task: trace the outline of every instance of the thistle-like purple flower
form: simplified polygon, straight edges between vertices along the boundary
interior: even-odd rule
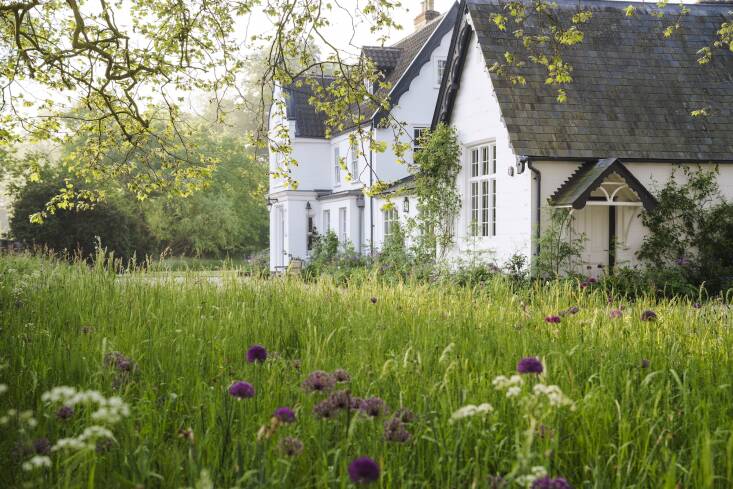
[[[336,383],[336,381],[332,375],[323,371],[313,371],[302,384],[303,389],[307,392],[319,392],[330,391]]]
[[[610,318],[614,319],[621,318],[623,314],[620,308],[615,308],[611,310],[609,314]]]
[[[650,310],[645,310],[641,315],[641,320],[644,321],[654,321],[657,319],[657,315],[654,311]]]
[[[398,419],[404,423],[413,423],[416,419],[416,415],[410,410],[406,408],[400,408],[394,413],[394,417]]]
[[[333,393],[329,396],[328,400],[333,408],[337,410],[347,410],[351,408],[351,401],[352,399],[350,393],[347,391],[341,390]]]
[[[647,359],[642,359],[641,363],[640,365],[642,369],[646,369],[650,367],[650,361]]]
[[[361,410],[369,416],[373,417],[377,417],[382,415],[386,413],[387,407],[385,403],[381,398],[377,397],[371,397],[371,398],[364,400],[361,405]]]
[[[559,316],[553,315],[548,315],[550,316],[546,316],[544,320],[548,323],[551,324],[557,324],[561,322],[561,318]]]
[[[130,373],[136,370],[136,365],[130,358],[119,352],[113,351],[105,354],[104,359],[104,363],[109,367],[113,367],[117,370],[122,373]]]
[[[247,362],[250,363],[264,362],[267,358],[267,351],[264,346],[257,344],[250,346],[247,352]]]
[[[281,422],[286,423],[290,423],[294,422],[296,418],[295,414],[291,408],[287,407],[278,407],[275,411],[273,416]]]
[[[278,446],[281,451],[287,456],[291,457],[295,457],[301,454],[303,450],[303,445],[302,441],[297,438],[293,437],[286,437],[281,439]]]
[[[357,484],[366,484],[374,482],[378,480],[380,476],[380,469],[378,464],[372,459],[363,455],[353,460],[348,467],[348,473],[351,480]]]
[[[66,405],[62,406],[56,411],[56,418],[62,421],[65,421],[71,418],[74,414],[74,409],[69,406]]]
[[[546,477],[539,478],[534,481],[532,485],[532,489],[572,489],[572,486],[568,483],[566,479],[559,477],[553,479],[548,476],[544,476]]]
[[[698,309],[702,308],[702,304],[698,302],[694,303],[692,305],[693,308]]]
[[[250,383],[243,381],[236,381],[229,387],[228,391],[231,396],[240,399],[249,398],[254,397],[255,393],[255,388]]]
[[[567,309],[567,312],[573,315],[577,314],[579,311],[579,307],[575,306],[571,306],[571,307]]]
[[[541,374],[543,371],[543,366],[541,362],[538,358],[534,357],[525,357],[520,360],[517,365],[517,372],[521,374]]]

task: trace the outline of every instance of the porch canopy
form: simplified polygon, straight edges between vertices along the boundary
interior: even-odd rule
[[[621,162],[619,158],[607,158],[584,163],[553,195],[550,199],[551,206],[564,208],[581,209],[587,205],[608,206],[642,206],[647,210],[652,210],[657,203],[655,198]]]

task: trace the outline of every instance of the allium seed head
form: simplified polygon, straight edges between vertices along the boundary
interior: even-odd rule
[[[406,429],[402,421],[398,417],[394,417],[384,422],[384,437],[386,441],[397,442],[402,443],[406,442],[410,439],[411,435]]]
[[[303,389],[307,392],[319,392],[330,391],[336,383],[336,381],[332,375],[323,371],[313,371],[302,384]]]
[[[301,454],[304,447],[302,442],[298,438],[292,437],[286,437],[281,439],[278,445],[282,453],[289,457],[295,457]]]
[[[568,483],[566,479],[560,477],[553,479],[548,476],[544,476],[535,480],[532,485],[532,489],[572,489],[572,486]]]
[[[654,321],[657,319],[657,315],[654,311],[650,310],[646,310],[642,313],[641,317],[641,321]]]
[[[387,407],[385,403],[381,398],[377,397],[372,397],[367,399],[362,402],[361,409],[366,415],[373,417],[377,417],[382,415],[386,413]]]
[[[545,322],[552,324],[557,324],[561,322],[561,318],[558,316],[554,315],[550,315],[545,317]]]
[[[337,383],[345,383],[350,382],[351,378],[348,372],[343,369],[336,369],[333,373],[332,375]]]
[[[51,452],[51,444],[48,438],[43,437],[38,439],[34,440],[32,447],[35,454],[40,455],[49,455]]]

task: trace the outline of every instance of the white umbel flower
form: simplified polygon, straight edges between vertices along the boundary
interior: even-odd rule
[[[52,464],[51,459],[47,456],[36,455],[27,461],[22,464],[22,469],[27,472],[29,472],[41,468],[49,468]]]
[[[489,413],[493,411],[493,407],[489,403],[484,403],[477,406],[472,404],[467,405],[460,408],[453,413],[450,420],[451,422],[455,422],[461,419],[478,415],[484,415]]]

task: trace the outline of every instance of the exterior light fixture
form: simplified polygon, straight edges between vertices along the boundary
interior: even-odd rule
[[[407,214],[408,214],[410,209],[410,205],[408,197],[405,197],[403,201],[403,212]]]
[[[268,210],[270,210],[274,204],[278,203],[278,199],[274,198],[267,197],[267,206]]]
[[[312,209],[311,205],[309,201],[307,201],[305,208],[308,212],[309,211]]]

